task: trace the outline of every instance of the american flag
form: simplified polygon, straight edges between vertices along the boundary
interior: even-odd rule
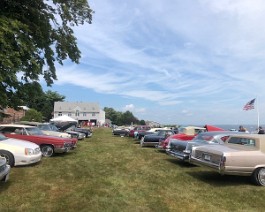
[[[245,106],[244,105],[243,110],[250,110],[254,109],[254,107],[255,99],[250,100],[252,101],[247,102]]]

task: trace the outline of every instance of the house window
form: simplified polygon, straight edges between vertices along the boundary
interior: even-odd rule
[[[60,112],[59,111],[58,116],[62,116],[62,112]]]
[[[79,110],[76,110],[76,112],[75,116],[79,116]]]
[[[68,113],[68,116],[72,116],[72,114],[70,113]]]
[[[95,116],[95,113],[92,113],[92,116]]]
[[[84,111],[83,116],[86,116],[86,112],[85,113]]]

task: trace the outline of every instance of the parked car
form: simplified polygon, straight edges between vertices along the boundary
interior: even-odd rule
[[[118,128],[114,128],[112,131],[112,135],[123,136],[128,136],[129,134],[129,129],[124,127],[116,127]]]
[[[169,142],[166,152],[170,155],[175,157],[180,160],[188,162],[192,147],[205,145],[210,144],[222,144],[228,139],[230,135],[239,134],[239,132],[225,131],[212,131],[210,132],[201,132],[190,141],[185,141],[177,139],[170,139]]]
[[[149,126],[144,125],[140,125],[135,127],[129,131],[129,137],[131,137],[135,138],[135,136],[136,132],[141,131],[146,131],[151,129],[151,127]]]
[[[43,156],[45,157],[49,157],[53,155],[55,154],[53,153],[63,153],[67,152],[72,149],[76,148],[77,144],[77,139],[75,138],[63,138],[52,136],[44,135],[39,128],[33,126],[25,125],[9,124],[5,124],[7,125],[0,125],[0,132],[3,133],[6,137],[20,139],[29,141],[39,145]]]
[[[14,166],[25,165],[36,163],[40,161],[42,157],[42,152],[41,154],[40,148],[37,144],[23,140],[11,138],[9,138],[0,133],[0,156],[5,158],[8,165],[12,167]]]
[[[92,136],[92,131],[91,130],[87,128],[83,128],[72,126],[68,128],[68,130],[72,130],[72,131],[81,133],[85,134],[85,137],[88,138]]]
[[[194,126],[183,126],[178,129],[178,133],[176,134],[174,134],[164,139],[160,139],[158,145],[156,146],[157,148],[162,150],[166,150],[167,146],[168,146],[169,140],[174,139],[183,140],[185,141],[192,140],[198,133],[206,131],[206,128],[202,127]]]
[[[18,123],[16,124],[19,124],[33,126],[35,126],[39,128],[45,135],[58,136],[56,137],[70,138],[72,137],[71,134],[63,132],[59,132],[58,128],[54,127],[49,123],[32,122],[26,121],[21,121]]]
[[[174,131],[170,129],[162,129],[153,134],[149,134],[144,136],[140,141],[141,148],[142,147],[148,146],[155,147],[157,145],[158,145],[160,139],[163,139],[169,136],[174,134]]]
[[[137,134],[135,136],[137,140],[141,140],[143,136],[144,137],[146,135],[150,134],[154,134],[160,130],[163,129],[167,129],[165,128],[152,128],[148,130],[141,130],[137,131]]]
[[[251,176],[252,180],[258,185],[265,186],[265,136],[256,134],[246,134],[242,133],[244,134],[231,135],[223,145],[206,145],[197,147],[193,147],[190,157],[190,162],[193,164],[211,168],[216,171],[223,175],[232,175]]]
[[[0,181],[1,181],[5,182],[8,181],[10,173],[10,165],[7,164],[6,158],[0,156]]]
[[[157,148],[164,150],[166,150],[170,140],[172,139],[176,139],[184,141],[189,141],[193,139],[196,135],[202,132],[209,131],[224,131],[224,129],[210,125],[205,125],[204,127],[192,126],[180,127],[178,133],[169,137],[165,139],[161,139]]]
[[[85,139],[86,135],[85,133],[73,130],[71,127],[74,126],[74,129],[77,123],[75,122],[51,122],[50,125],[51,123],[51,128],[54,129],[59,130],[57,131],[64,132],[70,134],[72,138],[78,138],[76,139],[81,140]]]

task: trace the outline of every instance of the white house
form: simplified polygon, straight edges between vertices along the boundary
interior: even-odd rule
[[[103,125],[105,122],[105,111],[101,110],[99,105],[98,103],[80,102],[55,102],[54,105],[54,118],[58,117],[59,116],[68,116],[78,121],[78,123],[89,123],[95,125]]]

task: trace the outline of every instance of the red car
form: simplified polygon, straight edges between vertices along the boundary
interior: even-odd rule
[[[164,150],[166,150],[169,143],[170,139],[176,139],[184,141],[189,141],[193,139],[198,133],[206,131],[224,131],[224,129],[209,125],[206,125],[203,127],[190,126],[184,127],[180,127],[178,133],[170,136],[168,137],[164,140],[160,140],[159,144],[158,144],[157,148]]]
[[[135,137],[135,133],[138,131],[144,131],[149,130],[152,128],[150,126],[142,125],[138,126],[137,126],[133,128],[133,129],[129,131],[129,137],[133,137],[134,138]]]
[[[49,157],[55,154],[56,153],[63,153],[67,152],[72,149],[74,149],[77,145],[77,139],[75,138],[63,138],[52,136],[44,135],[39,128],[38,128],[34,126],[23,125],[11,124],[8,124],[4,125],[0,125],[0,132],[3,133],[6,137],[20,139],[29,141],[39,145],[43,156],[45,157]]]

